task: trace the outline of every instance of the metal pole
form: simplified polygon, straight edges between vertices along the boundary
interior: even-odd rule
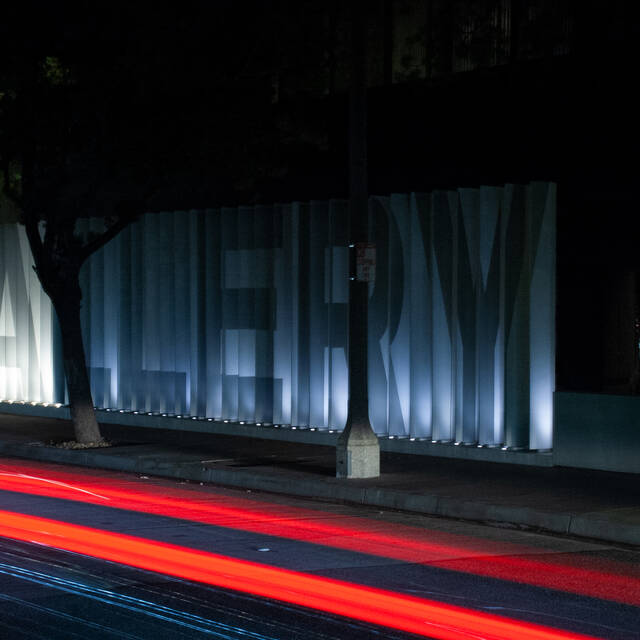
[[[336,476],[346,478],[363,478],[379,476],[380,458],[379,443],[369,421],[368,408],[368,366],[367,362],[368,298],[369,282],[364,278],[360,279],[357,261],[359,250],[368,242],[367,122],[366,43],[366,3],[361,0],[351,0],[352,35],[352,71],[349,107],[349,138],[350,204],[349,229],[350,272],[349,293],[349,392],[347,424],[337,443],[336,462]]]

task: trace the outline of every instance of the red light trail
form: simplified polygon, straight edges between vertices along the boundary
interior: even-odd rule
[[[555,630],[539,625],[515,621],[484,613],[382,590],[275,568],[173,545],[32,516],[0,511],[0,535],[13,539],[37,543],[139,568],[277,600],[441,640],[467,640],[481,638],[485,640],[587,640],[590,636]]]
[[[318,513],[308,509],[279,505],[276,515],[259,502],[221,496],[214,502],[197,492],[162,486],[163,496],[157,495],[158,488],[120,479],[117,483],[123,488],[114,488],[103,479],[66,471],[52,470],[47,465],[7,464],[0,465],[0,488],[12,491],[77,501],[171,517],[212,525],[302,541],[415,563],[554,589],[640,606],[640,568],[608,561],[599,569],[579,567],[580,558],[561,558],[533,559],[536,549],[502,542],[494,543],[407,526],[348,516],[332,517],[333,524],[317,521]],[[514,555],[528,554],[528,558],[506,556],[505,552]],[[590,565],[599,563],[597,559],[589,558]],[[45,472],[47,477],[37,476]]]

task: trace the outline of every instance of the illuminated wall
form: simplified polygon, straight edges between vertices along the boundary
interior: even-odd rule
[[[375,285],[371,289],[369,316],[369,360],[370,418],[377,433],[424,436],[436,440],[545,449],[552,447],[552,399],[555,365],[555,184],[537,183],[527,186],[507,186],[373,198],[371,202],[372,239],[378,247],[378,266]]]
[[[99,407],[254,422],[342,428],[346,420],[348,384],[347,365],[348,285],[347,204],[339,201],[144,215],[88,261],[82,272],[84,333],[95,404]],[[528,186],[508,186],[370,198],[371,239],[377,246],[376,281],[370,285],[369,332],[370,417],[377,434],[424,437],[437,440],[543,449],[551,447],[555,344],[555,185],[537,182]],[[24,234],[15,227],[3,227],[3,276],[0,355],[0,396],[32,400],[50,398],[52,383],[51,310],[32,273]]]
[[[49,298],[42,290],[37,277],[32,268],[33,263],[24,228],[14,224],[0,224],[0,400],[27,400],[50,403],[54,400],[54,381],[52,308]]]
[[[300,425],[342,427],[346,419],[347,399],[346,333],[348,292],[347,288],[346,205],[342,202],[314,202],[279,206],[151,214],[124,231],[89,262],[82,273],[86,301],[83,321],[95,403],[99,406],[153,412]]]

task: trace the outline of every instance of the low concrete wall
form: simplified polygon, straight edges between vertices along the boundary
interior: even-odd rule
[[[272,440],[276,440],[335,446],[340,431],[336,430],[303,428],[299,427],[249,424],[242,422],[212,420],[187,416],[180,418],[173,416],[149,415],[144,413],[99,410],[96,415],[99,423],[125,425],[182,431],[200,432]],[[492,448],[472,446],[456,446],[452,443],[433,443],[429,438],[415,438],[391,436],[379,436],[381,451],[439,457],[511,464],[550,467],[553,463],[552,454],[548,452],[504,450],[500,448]],[[63,419],[70,419],[69,407],[25,402],[0,402],[0,413]]]
[[[640,474],[640,397],[566,392],[555,392],[554,397],[554,432],[553,461],[555,465]]]

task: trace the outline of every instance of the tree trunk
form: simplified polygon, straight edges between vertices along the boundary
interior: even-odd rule
[[[67,282],[63,292],[52,296],[52,301],[58,317],[62,339],[64,371],[67,384],[71,417],[74,427],[76,441],[80,443],[102,442],[102,438],[95,414],[86,363],[81,327],[80,314],[81,290],[76,276],[76,283]]]

